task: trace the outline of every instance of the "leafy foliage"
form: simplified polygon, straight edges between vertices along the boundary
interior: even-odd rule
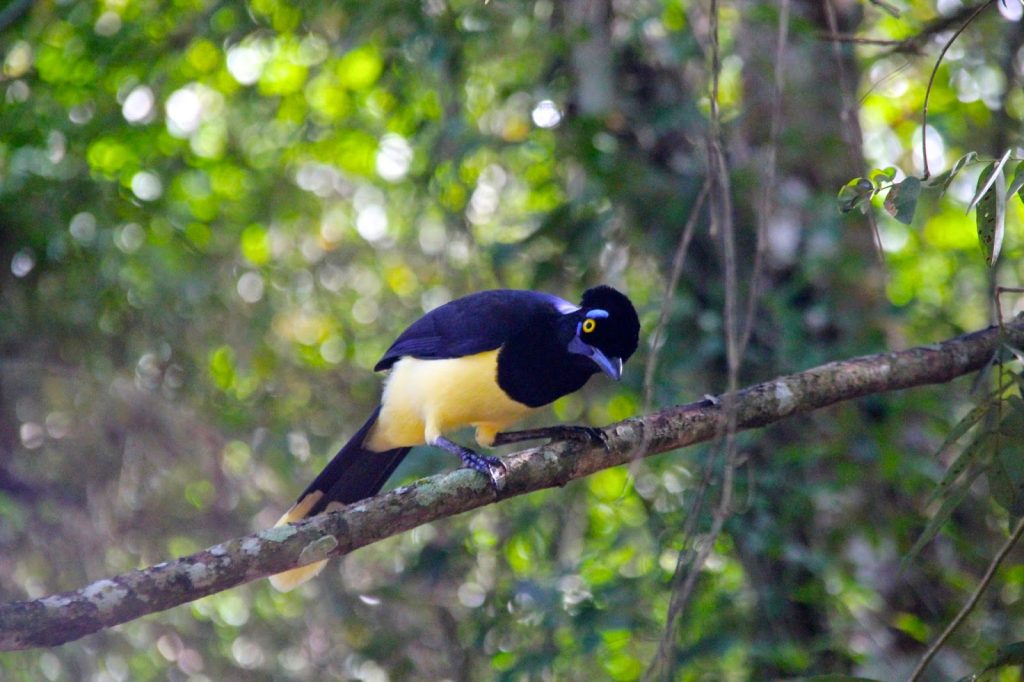
[[[0,591],[6,600],[39,596],[188,552],[271,523],[374,405],[381,381],[369,369],[396,334],[423,311],[459,294],[494,286],[539,288],[571,298],[602,280],[629,289],[651,339],[674,249],[703,182],[710,82],[706,6],[693,2],[613,3],[597,18],[570,2],[285,3],[274,0],[11,3],[0,17],[0,327]],[[974,221],[964,217],[983,166],[1005,160],[990,216],[1005,215],[1003,247],[985,251],[1001,283],[1021,278],[1021,203],[1021,165],[1015,154],[1024,106],[1012,57],[1019,23],[994,5],[961,34],[938,70],[930,101],[930,160],[951,170],[926,180],[915,149],[924,90],[942,32],[934,3],[912,0],[895,17],[882,3],[836,4],[840,30],[907,43],[923,54],[864,45],[833,50],[822,3],[792,1],[780,80],[773,78],[781,7],[770,2],[721,2],[720,102],[743,277],[761,253],[755,313],[741,381],[757,380],[836,359],[939,338],[988,323],[990,274],[977,255]],[[719,484],[711,453],[685,451],[412,532],[339,561],[302,592],[280,595],[257,583],[56,649],[0,655],[3,679],[580,679],[638,679],[664,631],[674,568],[711,525],[708,508],[692,512],[704,479]],[[863,400],[740,439],[739,503],[714,546],[676,641],[678,680],[847,675],[889,680],[953,614],[1020,507],[1016,403],[973,412],[968,385]],[[654,405],[688,401],[726,386],[721,239],[701,220],[673,298],[651,397]],[[949,643],[948,678],[985,668],[1021,624],[1018,566],[1004,569],[979,618]],[[621,386],[595,383],[536,419],[602,424],[642,410],[644,346]],[[454,464],[446,455],[422,448],[396,476],[396,484]],[[879,217],[886,274],[883,279],[862,212],[884,197]],[[772,136],[773,82],[783,82],[780,134]],[[842,111],[843,83],[857,86],[856,111]],[[902,574],[893,568],[926,535]],[[848,144],[858,120],[864,145]]]

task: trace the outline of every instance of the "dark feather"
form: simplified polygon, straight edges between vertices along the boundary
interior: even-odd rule
[[[376,422],[380,411],[379,406],[363,426],[340,450],[316,478],[298,498],[300,502],[308,495],[318,491],[325,494],[307,513],[307,517],[323,512],[329,502],[348,504],[376,495],[409,451],[409,448],[400,448],[384,452],[373,452],[363,447],[363,442]]]
[[[387,369],[403,356],[425,359],[441,359],[462,357],[496,349],[541,317],[554,317],[576,309],[575,305],[550,294],[516,290],[492,290],[472,294],[445,304],[431,311],[415,322],[400,335],[375,366],[376,371]]]

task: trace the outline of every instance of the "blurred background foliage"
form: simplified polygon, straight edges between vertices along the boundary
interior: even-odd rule
[[[287,3],[282,0],[13,1],[0,14],[0,597],[30,599],[173,557],[270,525],[373,407],[381,381],[370,369],[395,335],[424,311],[460,294],[496,286],[543,289],[572,299],[602,281],[629,290],[651,341],[675,247],[705,178],[709,79],[707,6],[687,0],[451,0]],[[316,582],[284,595],[261,581],[50,650],[0,654],[0,678],[13,680],[638,679],[661,638],[683,528],[709,449],[692,448],[421,528],[334,562]],[[721,2],[721,102],[745,301],[758,302],[741,384],[835,359],[933,341],[988,323],[991,283],[1020,284],[1021,206],[1011,203],[1003,260],[986,268],[967,208],[980,165],[962,173],[942,198],[926,193],[909,227],[876,210],[884,263],[863,215],[836,211],[837,188],[874,166],[921,174],[920,111],[935,55],[970,8],[956,0],[831,1],[797,0]],[[933,452],[973,399],[967,380],[845,404],[743,436],[738,506],[717,543],[677,635],[677,679],[762,679],[829,672],[900,678],[959,608],[1004,537],[1007,515],[978,486],[936,539],[901,573],[898,565],[930,515],[929,495],[946,466]],[[1016,0],[990,6],[947,53],[930,96],[929,156],[935,173],[969,150],[988,158],[1019,143],[1024,108],[1021,6]],[[701,220],[673,297],[651,396],[653,407],[694,400],[725,388],[721,238]],[[974,615],[932,665],[937,680],[977,670],[1024,627],[1024,569],[1010,561]],[[598,381],[537,419],[601,424],[642,411],[647,342],[619,386]],[[395,484],[454,466],[453,458],[425,449],[398,470]],[[777,67],[785,82],[777,140],[770,130]],[[750,283],[759,225],[766,235],[762,274]],[[776,64],[778,23],[788,16],[787,48]],[[882,44],[828,41],[833,30]]]

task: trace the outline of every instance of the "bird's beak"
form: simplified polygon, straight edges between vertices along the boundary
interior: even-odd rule
[[[623,369],[623,362],[621,358],[617,357],[608,357],[603,353],[595,348],[595,353],[592,359],[601,369],[605,373],[614,380],[618,381],[621,377]]]
[[[601,350],[582,341],[576,336],[570,343],[569,350],[589,358],[606,374],[614,380],[618,381],[621,377],[623,369],[623,362],[621,358],[617,357],[608,357]]]

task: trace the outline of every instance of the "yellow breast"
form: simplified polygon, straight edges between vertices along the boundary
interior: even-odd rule
[[[377,451],[429,443],[446,432],[469,426],[477,427],[477,441],[488,447],[493,441],[494,435],[529,414],[533,409],[508,397],[497,384],[497,349],[465,357],[439,360],[404,358],[395,363],[385,386],[379,420],[366,441],[367,448]]]

